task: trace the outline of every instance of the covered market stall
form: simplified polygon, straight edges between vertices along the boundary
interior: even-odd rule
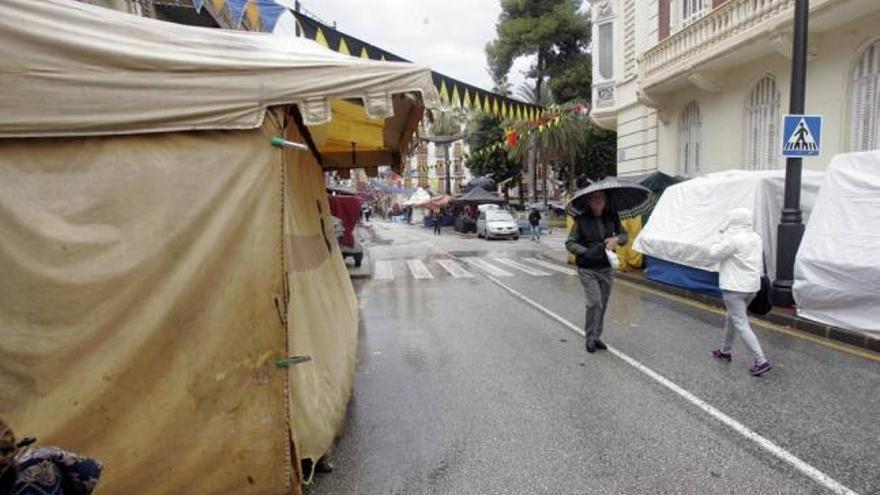
[[[332,231],[323,171],[361,166],[396,165],[426,107],[438,103],[429,69],[409,64],[362,60],[337,54],[307,40],[177,25],[133,16],[69,0],[5,0],[0,3],[0,81],[3,109],[0,113],[0,322],[0,413],[19,433],[100,459],[106,465],[100,493],[205,494],[287,494],[300,492],[300,459],[320,459],[340,430],[353,383],[358,325],[357,302]]]
[[[784,170],[762,171],[729,170],[699,177],[668,187],[657,203],[647,223],[634,242],[633,248],[648,256],[646,274],[649,279],[713,295],[721,295],[718,287],[717,264],[708,259],[707,254],[724,224],[727,212],[733,208],[744,207],[751,209],[754,215],[753,223],[755,230],[763,239],[765,268],[772,279],[775,274],[777,227],[781,214],[785,181]],[[802,193],[801,197],[804,222],[808,222],[824,173],[804,170],[802,177]]]
[[[814,207],[796,258],[793,292],[799,315],[813,320],[859,332],[876,338],[880,336],[880,231],[880,151],[837,155],[831,161]]]

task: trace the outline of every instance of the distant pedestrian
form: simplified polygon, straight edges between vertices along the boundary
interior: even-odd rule
[[[365,217],[367,224],[368,222],[369,224],[372,213],[372,208],[368,207],[367,208],[365,211]]]
[[[533,241],[540,241],[540,225],[541,215],[536,208],[532,210],[528,217],[529,226],[530,234],[530,239]]]
[[[617,213],[608,210],[606,193],[597,191],[586,196],[585,200],[587,207],[583,213],[577,216],[566,243],[567,250],[576,256],[579,277],[586,295],[585,318],[586,350],[590,353],[607,348],[601,339],[604,327],[604,317],[612,287],[612,269],[606,250],[612,251],[628,242],[628,234],[622,229]]]
[[[739,335],[753,355],[754,363],[750,370],[752,375],[758,376],[771,369],[771,364],[765,357],[761,347],[749,323],[747,309],[750,303],[760,289],[763,270],[763,254],[762,239],[752,228],[752,211],[745,208],[737,208],[728,212],[726,228],[720,232],[720,237],[710,250],[709,255],[711,259],[720,263],[719,283],[727,312],[725,322],[725,334],[720,348],[713,350],[712,355],[716,358],[730,362],[732,358],[732,346],[735,333]]]
[[[434,231],[433,231],[435,235],[440,235],[442,228],[442,216],[440,211],[438,211],[433,214],[433,223]]]

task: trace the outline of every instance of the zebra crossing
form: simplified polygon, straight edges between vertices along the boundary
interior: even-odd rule
[[[577,276],[576,270],[540,259],[532,257],[524,258],[496,257],[462,257],[454,259],[449,258],[424,261],[420,259],[392,260],[378,260],[374,262],[373,279],[379,281],[401,279],[429,280],[437,278],[470,279],[481,273],[503,278],[520,276],[541,277],[547,277],[560,274],[570,276]]]

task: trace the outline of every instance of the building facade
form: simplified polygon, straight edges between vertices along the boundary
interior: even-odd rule
[[[789,106],[794,0],[601,0],[592,2],[593,28],[593,120],[602,127],[618,131],[617,163],[619,176],[639,175],[656,170],[689,177],[730,168],[760,170],[783,168],[781,125]],[[810,6],[806,103],[806,113],[824,115],[821,157],[803,160],[805,168],[822,170],[836,153],[880,149],[880,3],[876,0],[812,0]]]
[[[405,162],[404,173],[405,187],[422,187],[443,194],[446,190],[446,180],[447,174],[445,145],[428,142],[421,142]],[[470,170],[464,165],[465,157],[468,150],[467,142],[463,139],[449,144],[449,170],[451,177],[451,191],[453,195],[459,194],[464,186],[472,177]]]

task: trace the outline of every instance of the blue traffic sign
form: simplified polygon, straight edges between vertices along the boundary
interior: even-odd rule
[[[783,125],[783,155],[787,157],[803,157],[818,156],[821,151],[821,138],[822,116],[818,115],[785,115]]]

